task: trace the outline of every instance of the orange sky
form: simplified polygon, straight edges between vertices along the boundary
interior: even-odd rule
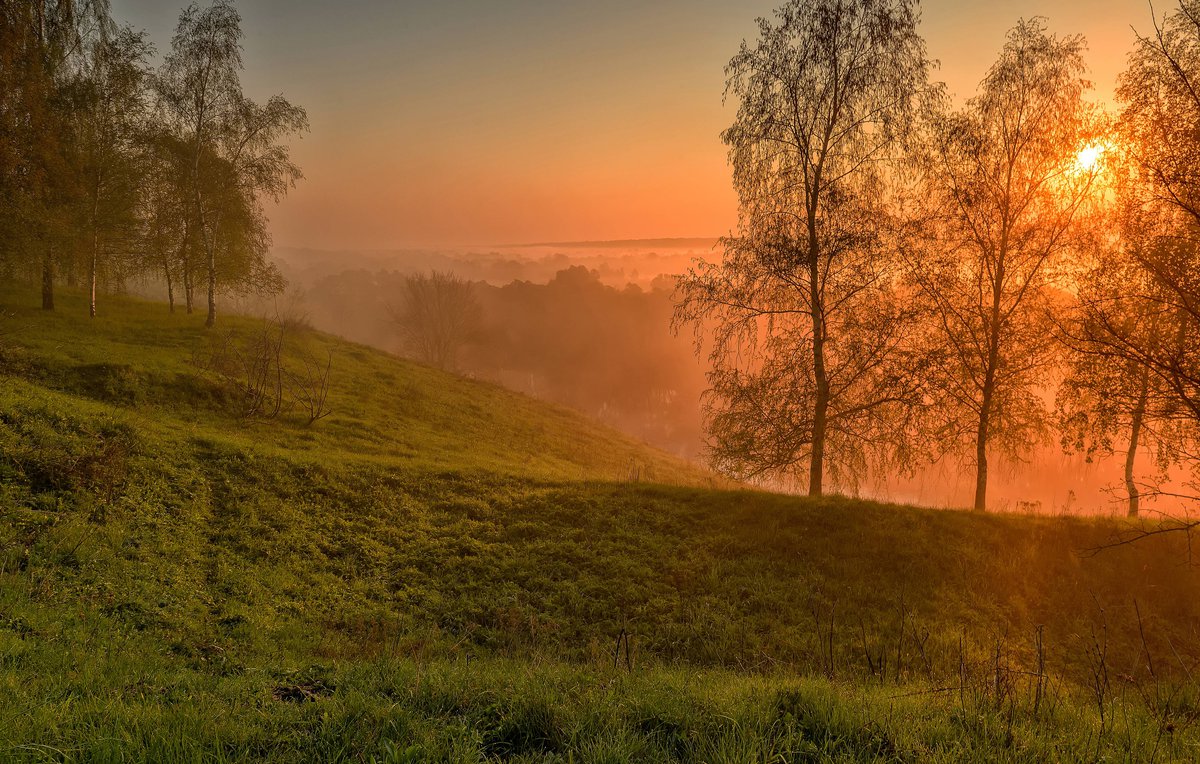
[[[722,106],[723,67],[742,39],[754,33],[754,17],[768,13],[776,3],[685,0],[588,2],[581,0],[445,0],[416,3],[381,0],[335,3],[318,0],[243,0],[248,92],[260,98],[279,91],[308,109],[314,131],[294,148],[308,179],[271,215],[277,245],[335,249],[378,249],[432,244],[470,246],[521,242],[722,235],[735,223],[735,203],[719,133],[731,119],[733,105]],[[959,96],[969,96],[1002,44],[1005,31],[1021,16],[1046,15],[1054,32],[1086,34],[1098,97],[1109,98],[1133,37],[1129,28],[1150,29],[1149,7],[1140,0],[975,3],[929,0],[923,4],[929,54],[943,63],[938,78]],[[148,29],[161,50],[167,47],[178,8],[161,0],[112,0],[117,18]]]

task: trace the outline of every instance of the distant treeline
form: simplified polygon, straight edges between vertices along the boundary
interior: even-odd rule
[[[398,271],[413,273],[433,270],[452,273],[467,280],[502,285],[515,281],[546,283],[560,271],[574,265],[581,265],[597,273],[603,283],[618,287],[633,283],[647,289],[658,275],[682,273],[697,257],[713,255],[717,240],[682,240],[686,245],[698,241],[699,245],[670,248],[646,248],[637,241],[623,242],[606,247],[565,245],[561,248],[521,247],[516,246],[488,251],[469,248],[454,248],[330,251],[276,246],[272,253],[288,282],[308,286],[324,277],[337,275],[350,268],[372,271]]]
[[[107,0],[24,0],[0,3],[0,268],[7,277],[40,281],[43,308],[53,311],[55,286],[60,279],[90,287],[93,317],[101,286],[119,289],[131,278],[150,274],[166,282],[171,311],[179,299],[191,313],[201,294],[206,298],[209,326],[215,322],[218,294],[233,292],[279,292],[284,282],[267,257],[270,241],[262,199],[281,197],[301,175],[281,140],[308,128],[304,110],[277,96],[260,105],[244,95],[240,82],[242,59],[240,17],[230,0],[215,0],[209,7],[191,5],[182,11],[170,50],[159,68],[149,67],[152,48],[144,33],[114,21]]]
[[[632,284],[620,289],[603,284],[597,272],[575,265],[561,271],[546,284],[516,281],[504,286],[462,280],[453,275],[352,270],[318,280],[305,290],[302,309],[315,325],[354,339],[483,379],[499,382],[513,389],[580,410],[659,447],[696,459],[702,454],[702,438],[698,401],[705,387],[705,364],[694,355],[691,337],[678,337],[669,332],[674,278],[658,277],[647,290]],[[454,294],[466,288],[468,296]]]

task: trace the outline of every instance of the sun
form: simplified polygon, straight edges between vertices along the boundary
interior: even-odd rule
[[[1104,151],[1104,146],[1093,145],[1085,148],[1080,151],[1077,156],[1077,163],[1081,170],[1090,172],[1097,169],[1099,162]]]

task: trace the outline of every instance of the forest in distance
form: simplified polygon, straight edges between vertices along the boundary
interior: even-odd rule
[[[247,312],[270,315],[278,309],[300,313],[321,329],[393,352],[420,358],[420,352],[409,346],[390,306],[402,303],[408,277],[434,270],[451,272],[471,283],[481,311],[476,330],[464,337],[456,364],[459,372],[500,383],[516,391],[572,407],[662,449],[700,464],[707,458],[701,404],[709,366],[690,335],[670,329],[676,279],[661,266],[679,267],[712,254],[716,239],[667,250],[669,243],[615,242],[605,248],[558,246],[564,253],[550,256],[524,247],[486,253],[407,251],[366,255],[373,269],[340,270],[350,253],[277,252],[276,257],[290,285],[288,294],[267,303],[251,299],[244,304]],[[1112,514],[1126,511],[1120,459],[1076,453],[1050,437],[1020,462],[1000,465],[995,476],[995,509],[1042,513]],[[973,485],[949,459],[938,464],[919,467],[911,477],[871,475],[855,488],[863,496],[930,506],[956,507],[968,503]],[[1162,497],[1159,510],[1186,510],[1186,504]],[[1054,387],[1042,391],[1052,408]],[[161,286],[145,293],[161,298]]]

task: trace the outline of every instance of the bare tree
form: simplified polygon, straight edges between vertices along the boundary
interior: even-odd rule
[[[1087,88],[1081,36],[1059,38],[1048,33],[1042,20],[1036,18],[1013,27],[999,58],[964,109],[935,118],[935,152],[929,178],[930,215],[926,222],[935,242],[911,258],[911,276],[937,314],[936,325],[946,351],[930,372],[942,394],[936,409],[942,415],[937,436],[953,448],[968,446],[976,471],[974,509],[986,509],[989,450],[998,449],[1011,458],[1019,458],[1042,433],[1047,416],[1041,394],[1054,349],[1049,318],[1065,280],[1064,260],[1077,244],[1079,213],[1092,190],[1101,159],[1083,152],[1094,138],[1091,112],[1081,97]]]
[[[407,277],[402,304],[388,309],[393,321],[399,330],[402,349],[422,361],[446,370],[456,370],[460,350],[479,331],[482,320],[480,307],[471,283],[450,273],[433,271]]]
[[[264,320],[261,325],[244,334],[231,329],[218,336],[212,336],[194,352],[193,363],[202,370],[212,375],[240,398],[239,413],[244,418],[275,418],[284,410],[287,372],[284,363],[284,354],[286,331],[278,322]]]
[[[895,291],[899,273],[888,254],[896,168],[926,87],[928,68],[915,0],[793,0],[759,23],[759,38],[754,44],[744,43],[727,67],[726,95],[740,102],[734,124],[724,132],[740,206],[738,235],[725,238],[721,264],[700,263],[681,279],[674,322],[712,330],[710,390],[705,403],[714,462],[720,469],[741,477],[767,476],[805,481],[811,496],[823,493],[827,469],[850,481],[861,473],[866,452],[898,434],[897,417],[920,396],[913,355],[907,347],[912,305]]]
[[[300,353],[300,370],[285,369],[293,399],[301,406],[308,417],[307,425],[311,425],[332,413],[328,401],[333,355],[332,351],[328,351],[325,363],[307,353]]]

